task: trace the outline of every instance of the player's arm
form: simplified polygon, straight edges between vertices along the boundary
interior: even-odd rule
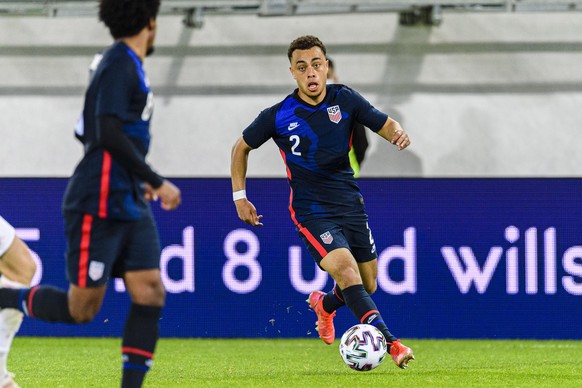
[[[115,160],[147,184],[145,188],[147,199],[153,199],[160,198],[162,208],[166,210],[171,210],[176,208],[181,202],[181,194],[179,189],[173,184],[156,173],[146,162],[135,144],[127,137],[123,131],[123,121],[116,116],[112,115],[99,116],[98,144],[108,151]]]
[[[248,155],[252,149],[241,136],[233,146],[231,154],[231,177],[233,193],[233,200],[235,204],[239,218],[246,223],[255,226],[264,226],[261,222],[262,215],[258,215],[255,207],[246,197],[246,177],[248,162]]]
[[[369,146],[369,144],[366,133],[367,129],[360,123],[354,120],[354,124],[352,128],[352,147],[358,164],[362,164],[362,163],[365,158],[365,154]]]
[[[402,150],[409,146],[411,143],[408,135],[400,125],[398,122],[389,117],[388,117],[385,123],[382,127],[377,133],[382,137],[391,143],[397,146],[398,150]]]

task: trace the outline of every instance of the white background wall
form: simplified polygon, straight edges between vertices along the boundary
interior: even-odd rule
[[[578,13],[467,13],[445,14],[441,27],[399,27],[396,13],[261,18],[254,16],[208,16],[202,30],[185,29],[179,17],[160,17],[157,53],[145,62],[157,98],[152,130],[154,138],[150,161],[162,175],[178,177],[228,177],[231,145],[261,109],[276,103],[295,88],[285,51],[290,41],[302,34],[316,34],[328,45],[328,55],[335,60],[340,80],[362,92],[373,104],[401,122],[412,138],[412,147],[400,154],[370,131],[371,146],[361,176],[407,176],[420,177],[453,176],[577,176],[582,169],[582,130],[582,16]],[[81,110],[88,73],[87,68],[94,53],[111,43],[107,30],[94,18],[4,18],[0,18],[0,176],[69,176],[81,156],[82,148],[73,136],[73,126]],[[249,176],[285,177],[282,161],[272,141],[250,155]]]

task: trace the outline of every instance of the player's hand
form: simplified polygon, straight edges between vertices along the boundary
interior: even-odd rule
[[[263,226],[263,223],[260,222],[263,216],[262,215],[258,215],[255,207],[252,203],[245,198],[235,201],[234,202],[236,207],[239,218],[246,223],[253,226]]]
[[[142,186],[144,190],[144,198],[148,201],[156,201],[158,200],[158,196],[155,194],[155,190],[153,188],[150,184],[146,182]]]
[[[177,208],[181,203],[181,193],[180,189],[168,180],[164,179],[162,184],[159,188],[152,190],[152,197],[155,201],[158,197],[161,201],[161,208],[165,210],[173,210]],[[146,192],[147,195],[147,189]]]
[[[398,129],[396,130],[395,130],[390,141],[393,144],[397,146],[398,150],[402,150],[409,146],[411,143],[408,134],[402,129]]]

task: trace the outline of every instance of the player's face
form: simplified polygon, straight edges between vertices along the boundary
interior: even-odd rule
[[[290,70],[293,77],[297,81],[299,97],[306,102],[314,105],[320,103],[325,98],[326,84],[328,69],[328,65],[327,60],[323,52],[319,47],[315,46],[307,50],[296,50],[292,53]]]

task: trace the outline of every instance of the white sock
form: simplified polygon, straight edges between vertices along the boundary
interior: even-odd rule
[[[7,368],[7,360],[13,339],[19,329],[23,319],[23,313],[16,309],[0,309],[0,378],[8,373]],[[2,275],[0,278],[0,288],[27,288],[27,285],[11,280]]]

